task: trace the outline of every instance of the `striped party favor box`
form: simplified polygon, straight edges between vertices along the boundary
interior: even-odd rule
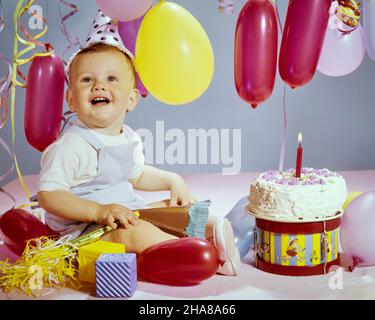
[[[124,254],[102,254],[96,262],[95,266],[96,272],[96,296],[99,297],[110,298],[131,297],[135,292],[137,285],[137,277],[136,254],[132,253],[128,253]]]

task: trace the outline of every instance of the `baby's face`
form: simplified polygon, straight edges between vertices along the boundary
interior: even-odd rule
[[[121,130],[125,117],[126,111],[131,111],[135,106],[138,101],[138,94],[137,90],[133,88],[134,77],[130,63],[121,51],[114,49],[108,49],[103,51],[93,52],[88,52],[77,56],[71,66],[70,73],[70,87],[67,92],[67,98],[71,111],[76,112],[79,119],[90,128],[99,129],[108,134],[119,134]]]

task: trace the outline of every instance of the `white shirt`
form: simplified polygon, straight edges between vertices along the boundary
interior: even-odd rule
[[[72,132],[67,132],[60,137],[44,151],[41,160],[41,170],[39,176],[38,191],[52,191],[61,190],[70,191],[71,188],[84,183],[90,182],[96,176],[98,164],[97,159],[97,151],[80,136]],[[121,134],[115,136],[102,134],[88,128],[81,122],[77,120],[78,121],[74,124],[91,131],[105,146],[114,146],[131,143],[135,141],[140,141],[137,148],[134,151],[133,157],[135,162],[130,179],[135,179],[143,172],[145,164],[141,138],[129,127],[124,125]]]

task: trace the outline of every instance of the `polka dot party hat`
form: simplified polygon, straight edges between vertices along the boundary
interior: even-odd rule
[[[97,43],[101,43],[113,46],[117,48],[126,54],[130,58],[135,66],[135,58],[131,51],[127,49],[123,43],[119,34],[117,26],[112,22],[110,17],[107,16],[99,9],[97,14],[92,24],[92,28],[90,32],[87,37],[85,44],[76,52],[71,56],[68,63],[66,67],[66,72],[68,75],[71,63],[78,53],[87,48]]]

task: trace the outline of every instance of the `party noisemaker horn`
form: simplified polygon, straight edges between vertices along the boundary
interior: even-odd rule
[[[196,203],[190,206],[174,207],[168,207],[150,208],[138,210],[140,214],[139,218],[151,223],[167,233],[174,235],[180,238],[187,237],[205,238],[205,231],[209,212],[208,208],[212,201],[207,200]]]

